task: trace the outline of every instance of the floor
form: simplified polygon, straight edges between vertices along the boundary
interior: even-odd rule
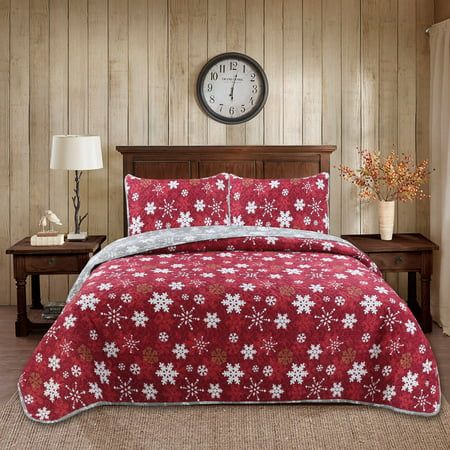
[[[14,332],[14,326],[16,310],[15,306],[0,306],[0,405],[4,404],[9,399],[16,389],[17,380],[23,367],[27,361],[32,351],[39,341],[42,336],[37,334],[26,337],[16,338]],[[426,335],[430,341],[438,361],[439,370],[441,379],[442,391],[446,398],[450,400],[450,337],[443,334],[441,329],[435,324],[434,324],[432,333]]]

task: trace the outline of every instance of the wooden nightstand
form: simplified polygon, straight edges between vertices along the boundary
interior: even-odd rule
[[[32,331],[45,331],[51,325],[52,321],[40,322],[33,322],[29,320],[27,312],[26,285],[27,276],[31,274],[32,282],[32,300],[31,309],[42,309],[40,294],[40,288],[39,275],[72,274],[79,274],[92,255],[98,252],[101,248],[101,244],[107,239],[105,235],[89,236],[86,241],[72,242],[66,241],[63,245],[55,246],[31,246],[29,237],[23,239],[7,249],[5,253],[13,255],[14,275],[17,288],[17,305],[16,336],[25,336]]]
[[[385,241],[381,240],[379,235],[343,235],[342,238],[346,239],[368,255],[377,265],[382,272],[408,272],[408,292],[407,299],[408,305],[416,317],[424,332],[432,332],[432,322],[430,310],[430,283],[432,272],[432,252],[440,247],[420,234],[414,233],[403,233],[401,234],[394,234],[392,241]],[[421,295],[421,306],[417,303],[416,288],[416,273],[420,273]]]

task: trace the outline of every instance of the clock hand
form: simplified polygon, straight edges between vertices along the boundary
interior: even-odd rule
[[[234,101],[234,88],[236,81],[237,77],[237,73],[234,78],[230,93],[230,95],[229,95],[232,101],[233,99]]]

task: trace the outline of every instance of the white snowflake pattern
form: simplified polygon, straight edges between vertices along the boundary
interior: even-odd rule
[[[315,301],[311,300],[309,295],[296,295],[296,300],[292,301],[293,306],[297,307],[297,313],[300,314],[307,313],[305,314],[310,314],[311,312],[311,308],[315,306]]]
[[[146,316],[144,311],[134,311],[133,315],[131,318],[131,319],[134,323],[135,327],[145,327],[147,322],[149,321],[149,318]]]
[[[255,382],[252,377],[251,379],[250,377],[250,382],[248,386],[244,386],[244,389],[248,391],[247,399],[255,399],[260,402],[260,394],[265,392],[267,391],[260,386],[263,382],[263,380],[258,381],[260,382]]]
[[[118,354],[120,350],[115,343],[116,342],[105,342],[103,349],[103,350],[108,358],[117,358]]]
[[[50,418],[51,410],[50,410],[45,407],[41,408],[38,408],[36,415],[36,418],[42,421],[44,420],[48,420]]]
[[[276,319],[275,317],[274,322],[276,325],[276,329],[282,329],[286,330],[288,326],[291,321],[289,318],[287,313],[283,314],[278,313]]]
[[[122,327],[120,321],[123,319],[127,319],[127,316],[122,316],[120,310],[121,312],[122,307],[121,305],[119,306],[115,309],[109,304],[106,305],[107,310],[106,312],[102,311],[101,310],[100,315],[105,317],[106,318],[106,322],[105,326],[108,327],[111,325],[116,325],[120,330]]]
[[[49,400],[53,403],[56,399],[60,398],[60,395],[59,390],[60,386],[59,383],[55,382],[53,378],[48,379],[50,380],[44,382],[43,384],[45,389],[44,390],[44,396],[49,398]]]
[[[346,372],[349,376],[349,382],[354,382],[361,383],[362,381],[362,377],[366,375],[367,371],[365,367],[365,362],[353,362],[353,366]]]
[[[240,369],[240,364],[238,363],[235,364],[227,363],[226,368],[222,373],[223,376],[227,378],[227,383],[230,384],[240,384],[240,379],[244,376],[244,372]]]
[[[318,329],[321,327],[323,327],[327,329],[327,331],[331,331],[331,327],[333,322],[338,322],[338,319],[333,316],[335,312],[335,311],[334,307],[331,311],[325,311],[324,307],[321,307],[322,314],[318,315],[315,315],[314,318],[318,319],[319,323],[316,328]]]
[[[239,313],[237,314],[241,313],[241,308],[247,303],[243,300],[242,300],[239,293],[233,295],[228,293],[225,294],[225,299],[222,300],[222,305],[226,307],[226,311],[229,315],[230,314],[234,312]]]
[[[141,392],[145,395],[146,400],[155,400],[158,393],[157,389],[155,388],[153,384],[150,384],[144,383],[143,388]]]
[[[132,378],[130,378],[126,381],[122,380],[123,379],[119,376],[117,377],[118,383],[118,385],[113,387],[114,390],[118,391],[119,395],[119,401],[121,401],[125,400],[130,402],[134,402],[133,395],[138,392],[138,389],[132,387],[132,382],[133,384]]]
[[[252,360],[254,359],[254,355],[256,355],[257,351],[254,347],[253,343],[249,345],[245,344],[241,351],[242,356],[243,354],[244,360],[250,359],[248,360]]]
[[[258,311],[256,309],[253,305],[252,308],[252,314],[246,315],[244,317],[250,320],[250,324],[247,329],[252,329],[253,327],[258,328],[259,328],[259,331],[263,331],[263,326],[264,322],[270,322],[270,319],[266,318],[265,315],[267,309],[265,309]]]
[[[203,320],[206,324],[207,328],[212,328],[217,329],[218,325],[221,321],[221,320],[216,312],[212,313],[208,312],[207,311],[206,316]]]
[[[370,383],[366,385],[362,385],[367,391],[364,397],[365,398],[371,397],[370,398],[373,403],[375,397],[380,391],[381,390],[377,387],[380,381],[380,379],[376,380],[375,382],[372,376],[370,379]]]
[[[94,293],[88,293],[90,294],[85,294],[81,295],[80,299],[75,303],[80,306],[81,311],[84,311],[88,309],[92,311],[96,311],[96,306],[100,301],[101,300],[97,298]]]
[[[175,354],[176,359],[186,359],[187,355],[189,352],[189,351],[184,343],[180,344],[177,343],[171,352]]]
[[[185,309],[183,305],[180,305],[180,313],[176,314],[173,314],[173,316],[178,318],[179,319],[179,323],[177,327],[180,328],[183,326],[187,326],[192,332],[193,329],[193,322],[195,321],[199,321],[200,319],[199,318],[194,316],[195,308],[195,307],[190,308],[192,309]]]
[[[304,379],[308,374],[309,373],[305,368],[305,364],[302,363],[298,365],[294,363],[292,363],[291,369],[287,374],[290,379],[290,383],[291,385],[296,384],[302,384]]]
[[[89,382],[89,388],[88,392],[93,395],[96,400],[99,400],[103,398],[103,393],[101,387],[96,383]]]
[[[191,216],[189,211],[185,212],[180,212],[180,214],[177,220],[177,223],[179,223],[180,227],[190,227],[192,222],[195,220],[191,217]]]
[[[107,368],[105,362],[100,362],[94,361],[95,368],[94,369],[94,373],[100,378],[100,382],[104,384],[109,384],[109,376],[111,375],[111,371]]]
[[[212,384],[212,382],[209,386],[208,391],[212,399],[218,399],[220,398],[223,391],[221,388],[219,384]]]
[[[165,364],[161,362],[159,364],[159,368],[156,372],[156,375],[161,378],[161,384],[165,385],[168,384],[175,385],[175,380],[178,375],[178,371],[175,370],[173,365],[174,364],[170,363]]]
[[[383,400],[392,401],[393,397],[396,396],[396,391],[395,386],[389,385],[389,383],[383,391]]]
[[[140,216],[136,216],[138,217],[133,217],[131,218],[132,222],[130,225],[130,231],[132,235],[139,234],[140,234],[142,229],[144,225]]]
[[[323,377],[319,382],[314,376],[312,382],[310,385],[306,385],[305,388],[309,390],[309,393],[307,394],[307,398],[310,398],[314,396],[317,400],[321,398],[321,392],[323,391],[327,391],[328,389],[322,386],[324,381]]]
[[[195,401],[199,401],[199,394],[205,391],[197,385],[200,383],[198,378],[194,382],[190,382],[188,378],[185,378],[186,385],[184,386],[180,386],[180,389],[186,391],[186,395],[185,399],[188,400],[191,398],[197,400]]]
[[[318,360],[323,351],[321,348],[320,344],[315,345],[311,344],[311,345],[307,352],[308,355],[310,360]]]
[[[380,307],[382,303],[378,300],[376,295],[364,295],[362,300],[358,303],[364,308],[364,314],[377,314],[378,312],[378,307]]]
[[[406,375],[402,377],[403,384],[402,387],[402,391],[406,391],[410,393],[412,393],[414,388],[418,386],[418,384],[419,384],[417,380],[418,376],[418,373],[413,373],[412,371],[408,371]]]
[[[169,312],[170,308],[170,304],[171,306],[173,304],[173,300],[168,296],[168,293],[164,292],[163,293],[153,292],[152,297],[147,301],[154,306],[154,311],[157,312],[163,311],[165,312]]]

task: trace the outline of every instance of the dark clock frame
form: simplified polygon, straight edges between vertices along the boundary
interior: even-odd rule
[[[205,113],[213,119],[221,123],[230,125],[244,123],[254,118],[263,108],[268,97],[269,89],[267,76],[259,63],[252,58],[244,54],[235,52],[227,52],[215,56],[208,61],[201,70],[197,79],[197,98],[199,105]],[[225,118],[209,108],[207,100],[205,97],[202,89],[205,77],[211,68],[214,65],[223,60],[224,59],[234,59],[252,64],[259,73],[262,80],[263,88],[264,91],[258,102],[256,107],[249,113],[236,118]]]

